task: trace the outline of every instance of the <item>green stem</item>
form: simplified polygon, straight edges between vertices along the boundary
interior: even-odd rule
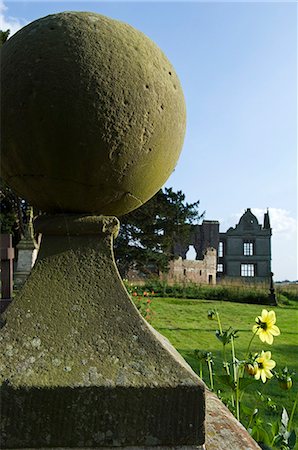
[[[239,389],[238,384],[237,382],[236,391],[236,396],[235,394],[236,400],[235,398],[236,404],[236,413],[237,419],[240,423],[240,408],[239,393]]]
[[[240,403],[244,394],[244,391],[241,391],[239,397],[239,398]],[[240,377],[239,376],[239,378],[240,378]]]
[[[253,340],[256,335],[257,331],[255,331],[249,343],[246,354],[245,358],[246,360],[249,355],[249,351]]]
[[[232,355],[233,373],[234,382],[236,385],[237,379],[236,360],[235,352],[234,339],[232,335],[231,337],[231,341]]]
[[[231,395],[232,406],[234,409],[235,405],[235,396],[233,392]]]
[[[227,346],[223,345],[223,357],[224,367],[227,373],[227,375],[230,375],[230,372],[228,363],[226,355],[226,347]]]
[[[209,360],[207,360],[208,367],[210,380],[210,387],[213,392],[214,390],[213,377],[212,368],[211,361]]]
[[[227,360],[226,353],[226,347],[227,346],[223,345],[223,355],[224,369],[225,369],[228,376],[230,377],[230,371],[229,364]],[[231,399],[232,405],[234,408],[235,404],[234,397],[234,393],[231,394]]]
[[[232,335],[231,340],[232,353],[233,373],[235,389],[235,394],[236,412],[236,416],[238,421],[240,421],[240,411],[239,392],[239,378],[238,380],[239,371],[237,370],[236,363],[236,356],[235,352],[234,339]]]
[[[200,378],[203,379],[203,372],[202,365],[202,361],[200,361]]]
[[[219,329],[221,336],[223,333],[221,323],[219,313],[218,314],[217,310],[215,310],[218,323]]]
[[[294,415],[298,400],[298,393],[297,391],[296,397],[291,413],[287,428],[288,433],[291,429],[293,419]]]
[[[251,424],[254,417],[254,411],[253,411],[250,417],[250,419],[246,428],[248,430],[249,429]]]

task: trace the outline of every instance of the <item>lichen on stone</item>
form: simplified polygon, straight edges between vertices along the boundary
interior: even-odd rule
[[[21,29],[3,45],[1,71],[2,93],[1,100],[2,114],[5,119],[2,130],[1,173],[5,180],[24,198],[39,209],[49,212],[62,212],[75,213],[88,212],[109,215],[122,215],[140,206],[159,190],[174,169],[182,147],[185,132],[186,116],[183,92],[174,69],[162,51],[144,34],[124,23],[94,13],[66,12],[51,15],[35,21]]]

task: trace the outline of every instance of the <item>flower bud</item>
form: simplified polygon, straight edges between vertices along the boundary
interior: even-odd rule
[[[215,317],[215,311],[213,310],[209,310],[207,314],[207,318],[210,320],[213,320]]]
[[[280,388],[284,390],[288,390],[292,388],[293,383],[291,378],[289,377],[285,379],[280,379],[278,380]]]
[[[250,363],[246,363],[245,366],[245,370],[250,376],[254,376],[257,372],[258,366],[256,365],[254,365]]]

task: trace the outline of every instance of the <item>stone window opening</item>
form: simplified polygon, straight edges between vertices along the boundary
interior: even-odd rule
[[[244,241],[243,244],[243,255],[246,256],[253,256],[254,254],[254,245],[253,241]]]
[[[222,263],[218,263],[217,266],[217,272],[219,273],[223,273],[224,271],[224,267]]]
[[[224,243],[221,241],[220,240],[218,247],[218,257],[223,257],[224,255]]]
[[[255,275],[255,265],[253,264],[241,264],[241,276],[244,277],[254,277]]]
[[[193,245],[190,245],[186,254],[186,259],[192,261],[196,260],[196,251]]]

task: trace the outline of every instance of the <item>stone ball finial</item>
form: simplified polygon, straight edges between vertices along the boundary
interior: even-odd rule
[[[181,150],[185,133],[186,115],[184,98],[180,83],[171,64],[160,49],[145,35],[126,24],[94,13],[84,12],[63,12],[36,20],[22,29],[2,46],[2,96],[1,100],[2,116],[2,176],[18,194],[43,211],[58,213],[97,213],[107,215],[122,215],[140,206],[156,193],[173,171]]]

